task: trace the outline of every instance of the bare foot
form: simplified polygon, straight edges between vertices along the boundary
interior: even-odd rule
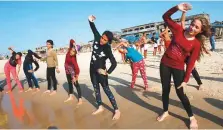
[[[195,117],[190,117],[190,130],[197,130],[198,128],[197,119],[196,121]]]
[[[20,93],[24,92],[24,89],[20,89],[22,90],[19,90],[19,94]]]
[[[51,92],[50,96],[57,94],[56,93],[55,89],[53,92]]]
[[[171,80],[170,86],[174,86],[174,84]]]
[[[96,111],[92,113],[92,115],[96,115],[104,111],[104,108],[101,106],[99,106],[99,107]]]
[[[9,90],[5,92],[7,94],[12,92],[13,91]]]
[[[198,90],[201,90],[202,92],[203,88],[203,84],[201,84],[198,86]]]
[[[70,97],[64,101],[65,103],[73,100],[73,97]]]
[[[5,93],[7,94],[13,92],[11,90],[7,90]]]
[[[112,119],[113,120],[118,120],[120,118],[121,114],[121,112],[119,110],[115,110],[115,113]]]
[[[36,88],[32,94],[37,94],[35,93],[40,92],[40,89],[38,88]]]
[[[47,91],[43,92],[43,94],[47,94],[51,92],[50,90],[45,90]]]
[[[30,88],[28,89],[24,92],[28,92],[34,89]]]
[[[162,122],[165,118],[169,116],[169,113],[168,112],[164,112],[162,115],[157,118],[157,121]]]
[[[82,105],[83,101],[82,102],[82,98],[79,98],[77,106],[78,105]]]

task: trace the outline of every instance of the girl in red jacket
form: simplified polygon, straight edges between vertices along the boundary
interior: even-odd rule
[[[159,121],[163,121],[168,115],[169,96],[170,90],[171,75],[173,75],[174,85],[175,83],[176,91],[177,95],[181,101],[190,119],[190,129],[197,129],[198,127],[197,121],[193,115],[190,103],[183,89],[188,81],[192,70],[196,61],[200,59],[200,57],[206,49],[204,45],[205,41],[204,42],[204,37],[209,37],[210,33],[210,28],[209,21],[205,18],[201,17],[197,17],[193,19],[188,29],[184,30],[182,26],[172,20],[170,16],[179,10],[185,12],[191,9],[190,5],[186,3],[182,3],[172,8],[166,12],[163,16],[163,18],[168,27],[172,31],[173,37],[171,43],[167,49],[161,60],[160,68],[160,72],[162,87],[162,93],[163,109],[163,114],[156,119]],[[190,55],[186,69],[186,74],[184,71],[185,59],[190,53]]]
[[[66,55],[65,62],[65,68],[67,79],[69,86],[69,98],[63,102],[67,102],[73,100],[73,83],[75,87],[76,87],[78,95],[78,105],[81,105],[82,103],[82,99],[80,86],[78,82],[78,78],[80,70],[79,71],[79,67],[77,63],[76,56],[77,52],[74,45],[75,42],[72,38],[70,41],[70,46]]]

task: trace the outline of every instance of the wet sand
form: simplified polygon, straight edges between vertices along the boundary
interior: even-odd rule
[[[90,53],[83,53],[78,56],[78,60],[81,71],[79,81],[82,91],[83,99],[83,103],[81,106],[77,106],[77,99],[68,103],[63,102],[68,96],[67,92],[68,88],[63,66],[64,60],[64,56],[60,56],[59,60],[61,60],[60,65],[61,73],[56,75],[59,82],[57,94],[52,96],[42,94],[47,88],[47,83],[45,77],[45,71],[46,67],[45,63],[40,62],[40,70],[35,74],[39,80],[41,91],[32,96],[32,92],[22,93],[18,93],[18,89],[12,80],[12,84],[15,88],[11,94],[0,93],[0,128],[8,128],[13,129],[17,128],[24,129],[45,129],[50,126],[61,129],[125,129],[188,129],[189,125],[189,121],[186,113],[176,94],[174,87],[171,88],[169,110],[171,115],[164,121],[160,123],[156,121],[157,116],[162,113],[161,88],[159,73],[159,61],[162,56],[152,57],[152,52],[150,47],[149,55],[146,60],[147,70],[146,69],[149,86],[153,88],[153,92],[143,92],[143,82],[139,75],[136,82],[136,86],[133,90],[129,88],[131,80],[131,71],[129,65],[119,64],[114,72],[109,77],[110,88],[115,96],[118,106],[122,114],[120,119],[116,121],[112,121],[113,111],[112,107],[108,99],[101,88],[102,98],[104,103],[105,111],[99,115],[93,116],[91,114],[96,108],[96,104],[93,91],[91,84],[88,69],[89,71],[89,65]],[[220,66],[223,62],[218,59],[223,55],[221,51],[217,52],[213,52],[211,57],[205,57],[204,60],[197,64],[198,71],[200,75],[205,88],[205,91],[197,91],[196,87],[197,85],[194,79],[191,77],[188,88],[185,90],[191,102],[193,112],[197,119],[200,129],[223,129],[223,87],[223,73]],[[19,77],[26,90],[28,85],[21,69]],[[2,72],[0,75],[0,85],[1,87],[6,85]],[[121,56],[117,53],[114,54],[119,63],[121,60]],[[76,97],[77,96],[75,87],[74,89]],[[211,60],[212,64],[209,64]]]

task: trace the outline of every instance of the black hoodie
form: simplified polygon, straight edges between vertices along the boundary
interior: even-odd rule
[[[30,50],[28,50],[28,54],[27,54],[23,63],[23,68],[28,67],[26,66],[31,64],[31,66],[33,62],[34,63],[36,67],[34,70],[35,71],[37,71],[39,69],[39,65],[38,62],[33,59],[33,55],[37,58],[39,59],[42,58],[35,53]]]
[[[110,67],[107,71],[108,74],[112,73],[112,71],[116,68],[117,64],[117,63],[112,52],[111,47],[109,44],[101,45],[100,44],[100,40],[101,36],[96,28],[94,23],[89,21],[90,26],[94,35],[93,49],[91,59],[91,64],[90,62],[91,69],[94,69],[96,71],[101,68],[102,69],[106,69],[106,61],[109,57],[110,63],[111,61],[111,65]]]

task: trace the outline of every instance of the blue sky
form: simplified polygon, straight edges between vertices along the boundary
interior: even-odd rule
[[[93,39],[93,37],[87,19],[89,15],[93,14],[98,18],[95,22],[96,26],[101,33],[105,30],[119,31],[123,28],[153,22],[162,21],[162,17],[163,13],[173,6],[182,2],[176,1],[173,2],[169,1],[155,2],[151,1],[143,2],[134,1],[128,2],[127,1],[123,2],[80,2],[76,1],[68,2],[43,2],[0,2],[0,53],[6,53],[8,46],[13,46],[17,52],[18,51],[29,49],[33,49],[38,46],[45,45],[46,39],[51,39],[55,42],[55,46],[58,47],[68,44],[70,38],[76,39],[77,43],[86,42]],[[222,12],[223,2],[220,1],[216,2],[199,1],[201,2],[189,2],[193,5],[193,10],[189,11],[187,15],[192,15],[204,12],[210,14],[211,22],[216,20],[223,21],[223,15],[219,12]],[[173,15],[173,19],[181,16],[181,11]]]

